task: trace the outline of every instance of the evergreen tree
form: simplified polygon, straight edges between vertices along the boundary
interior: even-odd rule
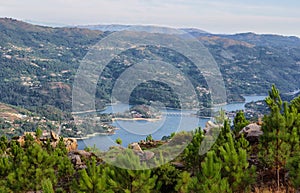
[[[299,153],[297,152],[300,151],[300,112],[297,108],[294,103],[292,103],[288,106],[287,102],[286,104],[285,102],[284,113],[285,114],[283,114],[286,121],[287,132],[289,133],[288,143],[290,144],[291,148],[290,156],[294,156],[295,153]]]
[[[17,192],[24,190],[41,190],[41,182],[45,179],[49,178],[52,182],[56,183],[57,181],[55,176],[54,165],[56,163],[52,156],[50,156],[47,152],[42,150],[38,144],[34,143],[34,144],[28,147],[25,153],[22,158],[22,161],[16,166],[15,164],[15,171],[11,172],[8,176],[7,182],[9,186],[13,190]]]
[[[230,124],[230,120],[226,119],[223,124],[223,127],[217,128],[214,129],[217,130],[217,129],[220,131],[216,131],[214,132],[219,132],[217,133],[219,134],[214,136],[218,138],[213,140],[216,142],[213,145],[211,149],[216,151],[217,152],[221,146],[224,146],[222,145],[228,141],[229,134],[230,135],[234,135],[233,134],[231,130]],[[232,137],[234,136],[230,136]]]
[[[107,167],[105,169],[105,173],[108,185],[112,188],[114,192],[119,193],[141,193],[139,192],[147,193],[151,193],[155,187],[155,183],[158,176],[151,175],[151,170],[147,169],[145,165],[141,164],[139,157],[134,154],[132,150],[127,150],[122,154],[117,157],[115,163],[113,163],[113,166]],[[122,169],[124,168],[131,168],[129,169]]]
[[[6,136],[4,135],[0,137],[0,155],[5,153],[7,149],[8,145],[8,140]]]
[[[146,138],[146,142],[154,141],[153,140],[153,138],[151,134],[149,134]]]
[[[43,193],[55,193],[53,189],[52,183],[50,179],[45,179],[47,180],[43,180],[42,183],[42,187]]]
[[[246,120],[245,116],[243,111],[239,111],[236,115],[233,121],[234,127],[234,132],[235,136],[238,136],[239,132],[246,126],[250,123],[248,120]]]
[[[37,128],[36,131],[36,137],[38,140],[41,136],[42,138],[43,131],[39,128]]]
[[[189,181],[188,192],[192,192],[196,193],[201,192],[213,193],[218,192],[227,193],[231,192],[227,178],[222,178],[222,172],[221,174],[222,167],[222,163],[220,159],[216,157],[216,155],[214,151],[209,151],[211,152],[208,152],[206,157],[204,161],[201,165],[202,166],[201,171],[196,177],[194,177]]]
[[[87,162],[87,169],[80,170],[79,173],[79,177],[78,181],[72,189],[76,192],[83,192],[96,193],[101,192],[106,193],[113,192],[112,190],[107,187],[105,174],[103,171],[103,167],[105,166],[100,165],[96,166],[96,159],[92,158],[91,162]]]
[[[300,153],[298,152],[294,157],[290,157],[287,164],[287,167],[289,171],[289,177],[292,184],[299,192],[300,188]]]
[[[291,101],[291,104],[296,108],[299,113],[300,113],[300,96],[299,96],[295,98]]]
[[[183,153],[183,159],[185,163],[185,166],[193,172],[191,173],[196,173],[200,171],[201,165],[202,160],[203,162],[204,156],[205,155],[199,155],[199,150],[202,142],[204,138],[204,134],[203,130],[199,127],[192,132],[192,139],[190,143],[188,144]]]
[[[162,192],[166,193],[173,192],[175,191],[175,187],[179,179],[180,171],[177,169],[171,164],[166,162],[163,157],[162,152],[160,154],[160,159],[158,160],[156,160],[156,165],[159,165],[159,167],[152,169],[152,172],[151,176],[154,177],[152,176],[156,177],[155,187],[153,192],[158,192],[156,193]]]
[[[269,107],[271,111],[269,115],[265,115],[262,128],[263,134],[260,139],[259,150],[259,156],[262,162],[271,170],[275,169],[276,176],[277,180],[277,184],[278,190],[280,187],[280,171],[285,168],[286,161],[290,156],[291,150],[291,146],[289,142],[290,138],[290,132],[288,129],[288,125],[290,125],[292,121],[290,119],[292,114],[288,114],[289,109],[286,102],[283,110],[283,103],[280,96],[278,89],[273,85],[271,91],[269,91],[269,95],[266,99],[266,102]],[[281,112],[284,111],[284,114]]]
[[[289,140],[291,147],[291,151],[290,158],[288,158],[287,167],[289,171],[289,177],[292,184],[299,192],[300,190],[300,152],[299,154],[300,148],[300,96],[292,100],[289,111],[285,112],[285,116],[288,121],[287,122],[288,128],[291,133]]]
[[[218,113],[217,116],[214,117],[215,121],[215,123],[219,125],[223,125],[226,120],[228,120],[228,116],[227,118],[225,110],[221,108]]]
[[[176,192],[181,193],[185,193],[189,192],[189,188],[191,177],[190,178],[190,173],[186,171],[183,171],[183,172],[179,174],[179,178],[177,182],[177,185],[175,187]]]
[[[58,149],[48,151],[39,144],[31,139],[32,138],[27,138],[28,142],[25,141],[25,148],[20,147],[19,143],[15,141],[11,141],[8,149],[7,150],[7,156],[3,157],[1,155],[0,162],[1,173],[4,177],[0,177],[0,185],[4,187],[8,190],[10,190],[5,192],[20,192],[31,191],[36,190],[37,191],[42,189],[42,185],[45,180],[50,180],[54,187],[56,188],[57,185],[61,185],[63,180],[64,189],[68,190],[67,184],[68,180],[66,180],[68,176],[73,176],[74,170],[71,163],[66,154],[58,153],[59,152],[63,152]]]
[[[249,190],[250,185],[254,183],[255,179],[255,167],[253,166],[250,167],[248,160],[247,150],[245,148],[250,144],[242,137],[237,142],[229,132],[227,135],[227,142],[222,145],[219,149],[219,156],[221,160],[222,164],[222,177],[227,178],[231,189],[234,192],[241,192]]]

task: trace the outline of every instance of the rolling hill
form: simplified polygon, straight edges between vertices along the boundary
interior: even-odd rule
[[[5,103],[28,108],[34,106],[51,105],[66,111],[71,111],[72,83],[79,64],[87,52],[89,48],[112,32],[99,31],[100,28],[85,29],[77,27],[52,28],[34,25],[8,18],[1,18],[0,23],[0,101]],[[215,59],[221,70],[227,91],[228,102],[241,101],[243,94],[265,94],[274,83],[282,92],[289,92],[300,88],[300,39],[296,37],[288,37],[276,35],[260,35],[249,33],[230,35],[206,33],[196,29],[185,29],[201,41],[208,49]],[[176,66],[192,79],[193,86],[203,88],[198,94],[204,105],[209,104],[209,96],[206,92],[207,86],[203,76],[195,70],[194,66],[179,53],[163,48],[146,46],[143,51],[136,49],[126,50],[119,58],[112,61],[101,75],[97,88],[96,99],[99,108],[109,101],[109,94],[117,78],[131,65],[140,60],[157,56]],[[131,102],[137,104],[146,103],[150,100],[160,100],[170,107],[178,107],[178,100],[167,85],[159,82],[148,82],[137,87],[131,97]],[[102,26],[102,30],[113,31],[117,28],[110,29]]]

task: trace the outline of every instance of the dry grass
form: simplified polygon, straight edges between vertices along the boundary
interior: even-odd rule
[[[3,118],[7,120],[13,121],[17,119],[20,119],[20,115],[18,111],[11,107],[5,104],[1,103],[0,104],[0,118]]]

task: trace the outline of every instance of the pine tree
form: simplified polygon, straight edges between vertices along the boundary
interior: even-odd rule
[[[223,124],[223,127],[217,128],[214,129],[217,130],[217,129],[219,130],[214,132],[218,132],[218,135],[214,134],[216,135],[214,136],[218,138],[213,140],[216,142],[214,143],[211,149],[216,151],[217,152],[221,146],[224,146],[222,145],[228,141],[229,134],[230,135],[232,135],[231,137],[233,137],[233,133],[232,133],[230,125],[230,120],[226,119]]]
[[[226,120],[228,120],[228,116],[227,118],[226,113],[224,109],[220,109],[217,115],[217,116],[214,117],[215,121],[215,123],[219,125],[223,125]]]
[[[3,180],[0,176],[0,185],[4,187],[8,190],[10,190],[5,192],[18,192],[31,191],[35,190],[37,191],[42,189],[42,185],[44,180],[50,180],[55,189],[57,185],[61,185],[63,180],[64,184],[64,188],[68,190],[66,177],[73,176],[74,170],[71,163],[66,154],[60,153],[63,151],[55,150],[50,150],[44,149],[41,145],[29,138],[29,143],[25,141],[26,147],[22,148],[19,143],[15,141],[11,141],[9,150],[6,157],[0,157],[0,164],[1,172],[4,176]]]
[[[149,134],[146,138],[146,142],[154,141],[153,140],[153,138],[151,134]]]
[[[292,106],[293,106],[298,110],[296,111],[300,112],[300,96],[299,96],[295,98],[291,101]]]
[[[6,136],[4,135],[0,137],[0,155],[6,152],[8,145],[8,140]]]
[[[287,168],[289,171],[289,178],[294,188],[300,191],[300,139],[300,96],[292,100],[289,111],[285,112],[285,116],[288,120],[287,122],[288,128],[291,133],[289,140],[291,147],[291,153],[289,158],[288,159],[287,164]]]
[[[37,128],[36,131],[36,138],[38,139],[42,136],[43,132],[40,128]]]
[[[192,173],[197,173],[200,171],[201,167],[201,162],[203,161],[204,157],[204,155],[200,155],[199,152],[200,147],[202,142],[204,138],[204,134],[203,130],[199,127],[192,132],[192,139],[190,143],[188,144],[183,153],[183,159],[185,162],[186,167],[192,171]]]
[[[288,106],[287,102],[286,104],[285,102],[284,113],[284,118],[285,116],[287,130],[290,135],[288,140],[291,147],[291,152],[290,156],[292,156],[300,151],[300,109],[297,108],[294,103],[292,103]]]
[[[53,189],[52,183],[50,179],[45,179],[47,180],[43,180],[42,183],[42,187],[43,193],[55,193]]]
[[[273,84],[271,92],[269,90],[269,96],[266,98],[266,102],[269,107],[271,111],[269,115],[265,115],[262,128],[263,134],[260,139],[259,150],[259,156],[262,161],[268,168],[272,170],[275,165],[275,170],[277,182],[277,187],[279,191],[280,185],[280,171],[285,168],[286,162],[290,155],[291,151],[291,146],[289,142],[290,133],[286,126],[290,125],[287,114],[289,109],[286,103],[285,103],[284,107],[278,90]],[[281,113],[284,111],[285,115]]]
[[[250,123],[248,120],[246,120],[245,116],[243,111],[239,111],[236,115],[233,121],[234,127],[234,132],[235,136],[238,136],[239,132],[246,126]]]
[[[185,171],[183,171],[183,172],[179,174],[179,178],[175,187],[175,191],[179,193],[185,193],[189,192],[189,187],[191,179],[190,174],[189,172]]]
[[[217,157],[214,151],[209,151],[205,159],[201,164],[202,168],[201,167],[201,172],[195,177],[194,177],[190,180],[188,188],[188,192],[195,192],[193,193],[202,192],[213,193],[218,192],[227,193],[231,192],[227,178],[222,178],[221,169],[222,171],[222,164],[221,160]]]
[[[254,183],[255,179],[255,167],[249,165],[247,151],[245,147],[249,146],[249,143],[242,137],[237,142],[229,132],[227,135],[227,142],[222,145],[219,149],[219,156],[221,160],[222,164],[222,177],[227,178],[230,185],[231,190],[234,192],[240,192],[249,190],[249,186]]]
[[[146,167],[145,165],[141,164],[140,160],[138,156],[134,154],[132,150],[126,150],[124,153],[116,157],[116,161],[112,164],[114,165],[105,168],[105,173],[108,185],[112,188],[114,192],[119,193],[139,193],[141,192],[146,193],[150,193],[153,191],[157,177],[155,175],[151,175],[151,170]],[[131,168],[129,169],[122,169],[124,168]]]
[[[79,174],[78,185],[77,182],[73,188],[75,192],[83,192],[96,193],[101,192],[106,193],[113,192],[112,190],[107,187],[105,174],[103,171],[103,166],[102,165],[96,166],[96,159],[92,157],[91,163],[90,161],[87,165],[87,169],[79,170]]]
[[[291,182],[295,189],[298,189],[296,190],[300,191],[300,153],[298,152],[294,157],[290,157],[287,163],[287,167],[289,171],[289,177]]]
[[[155,160],[155,165],[159,165],[159,167],[155,168],[152,169],[151,176],[154,177],[152,176],[156,177],[155,187],[153,191],[151,192],[158,192],[156,193],[162,192],[166,193],[175,191],[175,187],[179,179],[180,171],[174,167],[171,163],[166,163],[166,161],[163,156],[162,152],[160,152],[160,156],[159,160]]]

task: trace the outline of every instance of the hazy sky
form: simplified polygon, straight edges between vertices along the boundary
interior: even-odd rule
[[[228,33],[247,32],[266,33],[290,35],[296,35],[300,37],[300,1],[296,0],[193,0],[0,0],[0,17],[9,17],[46,24],[76,25],[89,24],[153,24],[162,26],[181,27],[194,27],[215,33]]]

